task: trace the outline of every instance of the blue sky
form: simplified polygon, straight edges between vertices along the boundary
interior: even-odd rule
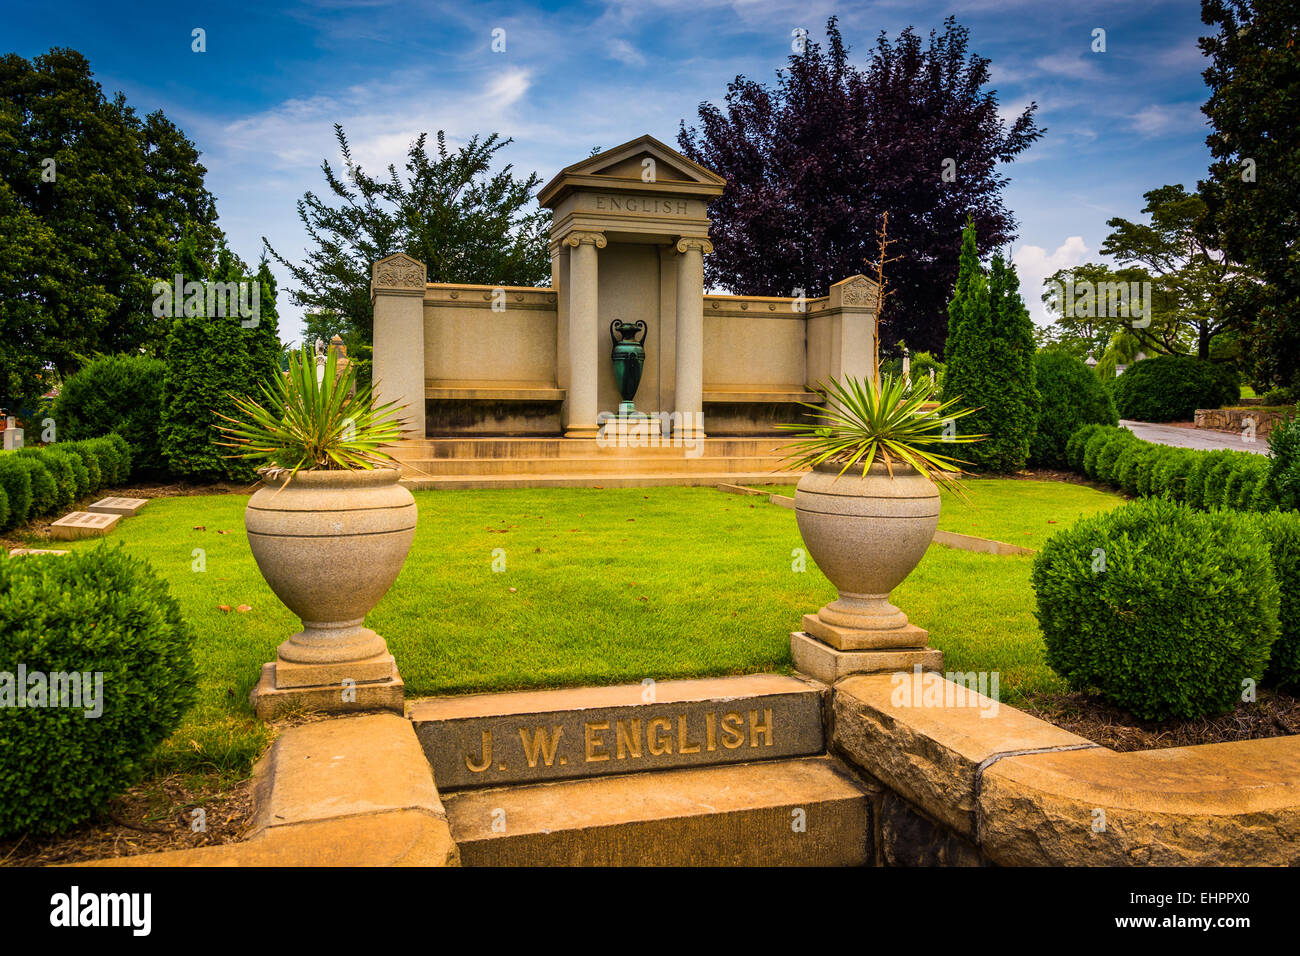
[[[539,172],[544,181],[597,146],[610,147],[647,132],[674,146],[679,120],[693,121],[700,101],[722,102],[727,82],[739,74],[770,83],[791,51],[791,31],[801,27],[820,40],[827,17],[836,13],[855,62],[863,63],[879,30],[895,35],[909,23],[925,34],[951,13],[972,32],[972,50],[992,59],[993,85],[1008,117],[1035,100],[1046,135],[1010,167],[1006,202],[1021,224],[1013,249],[1026,299],[1038,322],[1047,320],[1037,297],[1042,277],[1059,267],[1096,259],[1110,216],[1139,217],[1144,190],[1175,181],[1192,189],[1208,164],[1201,57],[1195,41],[1205,30],[1196,0],[1130,2],[1031,0],[828,2],[820,0],[598,0],[564,3],[339,0],[287,3],[113,3],[65,0],[55,14],[47,4],[7,5],[1,50],[32,56],[58,44],[83,51],[108,94],[120,89],[141,114],[161,107],[200,147],[222,222],[236,252],[255,262],[265,234],[282,254],[300,260],[306,240],[294,204],[305,190],[322,188],[321,159],[338,160],[331,125],[342,122],[361,166],[373,170],[402,161],[406,145],[420,132],[444,129],[453,144],[492,130],[515,138],[502,154],[520,170]],[[301,336],[301,311],[281,299],[282,339]],[[192,29],[206,30],[207,53],[191,52]],[[492,32],[505,29],[506,52],[492,52]],[[1106,52],[1093,53],[1093,30],[1105,29]]]

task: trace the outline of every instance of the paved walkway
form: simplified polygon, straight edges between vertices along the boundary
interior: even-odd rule
[[[1120,426],[1127,428],[1140,438],[1147,441],[1177,447],[1197,449],[1225,449],[1249,452],[1264,455],[1269,454],[1269,444],[1266,439],[1256,438],[1254,442],[1247,442],[1238,434],[1211,430],[1180,427],[1124,420],[1119,421]]]

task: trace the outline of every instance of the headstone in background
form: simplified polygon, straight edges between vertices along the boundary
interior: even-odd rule
[[[5,422],[5,428],[0,433],[3,437],[3,450],[12,450],[24,447],[24,430],[16,426],[16,420],[14,416],[7,416]]]

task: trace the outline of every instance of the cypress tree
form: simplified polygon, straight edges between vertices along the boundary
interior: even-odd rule
[[[967,447],[966,456],[979,471],[1010,472],[1024,468],[1036,425],[1041,399],[1035,385],[1033,325],[1019,293],[1018,278],[1013,267],[999,255],[994,255],[988,278],[980,265],[973,226],[969,221],[964,231],[957,283],[949,308],[949,335],[946,352],[948,368],[945,378],[944,398],[961,398],[961,405],[980,409],[962,421],[966,432],[988,435],[987,439]]]

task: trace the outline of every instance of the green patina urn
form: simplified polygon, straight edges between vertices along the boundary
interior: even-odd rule
[[[640,383],[645,359],[644,341],[647,330],[646,322],[639,320],[634,323],[615,320],[610,325],[613,346],[611,356],[616,383],[623,401],[620,405],[619,415],[627,415],[634,411],[633,400]]]

